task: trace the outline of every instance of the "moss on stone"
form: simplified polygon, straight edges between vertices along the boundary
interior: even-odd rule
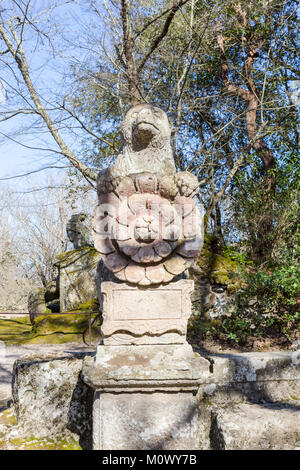
[[[6,331],[2,332],[0,320],[0,340],[5,341],[6,344],[61,344],[71,342],[83,343],[83,335],[85,332],[87,337],[88,323],[88,315],[80,314],[74,312],[74,314],[61,314],[41,315],[36,318],[33,325],[30,325],[29,318],[27,323],[23,324],[22,328],[16,323],[8,326],[5,324]],[[96,325],[92,325],[92,339],[99,338],[99,329]],[[78,312],[88,311],[87,305],[83,304]],[[92,300],[89,306],[92,312],[95,304]],[[96,314],[92,314],[92,319],[96,318]],[[10,332],[8,335],[7,330]]]
[[[9,426],[16,425],[17,423],[16,419],[11,408],[9,408],[1,412],[0,413],[0,425]]]
[[[234,258],[234,251],[227,248],[217,253],[212,249],[213,240],[213,236],[207,233],[204,238],[204,244],[198,260],[198,265],[204,277],[208,278],[211,284],[219,284],[226,285],[228,293],[232,293],[242,286],[242,282],[238,275],[238,271],[241,263]]]
[[[39,450],[82,450],[81,446],[73,439],[53,439],[48,437],[42,438],[36,438],[34,435],[29,437],[13,437],[6,439],[0,439],[0,450]]]
[[[61,253],[56,256],[56,264],[58,264],[68,259],[72,259],[78,255],[85,254],[89,253],[92,256],[98,256],[99,254],[97,250],[93,247],[83,247],[81,248],[80,248],[64,252]]]
[[[36,343],[48,343],[52,344],[76,341],[82,341],[82,334],[88,330],[88,316],[84,314],[80,314],[74,312],[74,314],[56,314],[40,316],[35,320],[33,327],[33,336],[31,342]],[[96,337],[100,333],[96,327],[92,327],[92,337]],[[79,311],[87,311],[84,307]],[[94,319],[96,315],[94,313],[91,318]]]
[[[75,309],[71,310],[73,312],[86,312],[99,311],[99,302],[97,298],[95,299],[93,299],[84,303],[79,304]]]
[[[0,340],[6,343],[11,344],[16,344],[26,336],[26,334],[31,333],[32,327],[30,320],[29,315],[25,317],[0,318]]]

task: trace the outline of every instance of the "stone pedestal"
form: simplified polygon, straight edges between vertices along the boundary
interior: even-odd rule
[[[170,284],[143,288],[123,283],[103,282],[101,286],[103,319],[102,329],[103,343],[107,345],[117,345],[134,344],[138,345],[149,344],[183,344],[186,339],[187,322],[191,312],[191,303],[190,296],[193,289],[193,280],[181,280]]]
[[[193,281],[181,280],[164,286],[144,288],[110,282],[104,282],[101,287],[103,308],[103,322],[102,326],[103,344],[98,346],[95,359],[86,358],[83,369],[83,380],[95,390],[93,417],[93,435],[94,449],[128,450],[143,449],[199,449],[199,438],[198,407],[195,395],[203,378],[209,376],[209,362],[195,353],[186,341],[186,329],[191,310],[190,294],[193,288]]]
[[[196,426],[197,415],[194,395],[199,385],[199,373],[208,370],[208,362],[193,353],[192,349],[186,342],[187,321],[191,313],[190,295],[193,289],[193,281],[188,280],[174,281],[192,266],[203,244],[204,232],[203,211],[194,198],[199,186],[197,177],[189,172],[176,172],[171,143],[172,125],[164,111],[157,107],[147,104],[138,104],[127,112],[122,125],[123,147],[114,165],[100,172],[97,181],[98,204],[93,218],[93,234],[94,246],[100,254],[105,267],[121,282],[102,282],[101,287],[103,320],[102,333],[103,343],[98,349],[95,362],[91,365],[86,362],[84,376],[86,382],[95,389],[94,420],[94,448],[99,449],[198,449]]]
[[[201,430],[197,400],[195,394],[204,377],[209,377],[209,362],[192,351],[191,346],[186,343],[181,345],[133,345],[111,346],[99,345],[94,363],[91,358],[86,358],[83,369],[83,377],[85,382],[95,390],[93,413],[93,448],[99,450],[198,449]]]

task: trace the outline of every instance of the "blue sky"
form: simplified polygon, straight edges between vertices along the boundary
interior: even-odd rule
[[[47,40],[37,41],[36,36],[30,29],[25,37],[24,48],[29,61],[33,80],[37,89],[41,94],[42,98],[52,103],[58,102],[60,93],[70,85],[64,75],[66,71],[66,64],[70,58],[82,60],[87,52],[77,47],[76,40],[76,33],[82,34],[84,22],[89,22],[91,17],[88,10],[70,1],[56,9],[51,20],[60,27],[61,31],[70,42],[67,50],[62,50],[59,40],[60,36],[53,36],[53,44],[59,51],[59,55],[53,55]],[[20,115],[4,122],[0,122],[0,150],[1,154],[0,165],[0,185],[4,178],[8,178],[52,165],[57,165],[57,155],[36,149],[42,147],[58,149],[52,137],[48,133],[37,134],[30,129],[30,124],[32,119],[30,115]],[[14,84],[12,74],[1,63],[0,74],[0,109],[15,109],[16,101],[9,86]],[[68,145],[70,145],[74,153],[79,150],[78,141],[64,131],[63,137]],[[41,9],[50,2],[46,0],[39,0],[38,5],[33,2],[33,6]],[[23,186],[22,177],[8,181],[19,186]],[[19,128],[29,126],[24,135],[16,133]],[[58,169],[41,171],[41,180],[43,175],[50,171],[56,173]],[[64,158],[58,165],[67,166],[68,162]],[[9,136],[24,145],[21,145],[4,136]],[[47,29],[50,25],[46,22],[40,26]],[[11,2],[4,1],[4,7]],[[26,148],[25,146],[35,147],[35,149]]]

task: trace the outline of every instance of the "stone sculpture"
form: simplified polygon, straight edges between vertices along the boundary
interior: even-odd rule
[[[72,215],[67,224],[66,229],[69,240],[73,243],[74,249],[77,249],[88,246],[91,246],[90,231],[87,223],[88,221],[88,215],[84,213],[78,213]]]
[[[149,105],[137,105],[129,110],[124,120],[122,128],[124,140],[124,146],[113,167],[100,172],[98,179],[98,204],[94,218],[93,235],[95,247],[99,251],[105,265],[119,279],[134,285],[147,286],[169,283],[175,277],[191,266],[203,244],[202,221],[201,215],[193,197],[198,187],[197,177],[188,172],[181,172],[176,174],[170,141],[171,127],[166,114],[159,108]]]
[[[154,106],[144,104],[133,107],[126,115],[122,127],[124,144],[114,166],[99,173],[98,181],[98,203],[93,224],[93,237],[95,247],[99,252],[105,266],[114,276],[112,280],[101,284],[101,297],[103,320],[101,328],[102,337],[94,362],[85,361],[83,372],[84,381],[95,390],[93,410],[93,449],[195,449],[199,440],[195,424],[198,419],[195,394],[199,386],[202,376],[207,373],[208,367],[207,361],[195,354],[186,340],[187,321],[191,313],[192,279],[177,279],[194,261],[203,243],[203,227],[201,213],[193,197],[198,187],[197,177],[187,172],[176,173],[170,140],[172,129],[165,112]],[[138,444],[134,435],[144,435]],[[158,424],[157,403],[161,404]],[[128,428],[133,429],[133,433],[128,434]],[[155,434],[155,443],[150,437]],[[135,404],[143,403],[142,407]]]

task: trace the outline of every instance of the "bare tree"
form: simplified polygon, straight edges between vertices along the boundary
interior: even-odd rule
[[[0,198],[1,221],[0,226],[0,309],[16,309],[27,302],[28,292],[34,287],[44,287],[58,274],[55,265],[57,255],[71,248],[67,237],[66,226],[71,214],[75,212],[84,212],[91,216],[91,211],[95,204],[95,193],[88,192],[84,198],[81,192],[70,194],[68,176],[47,177],[43,182],[38,178],[27,178],[27,184],[28,188],[26,192],[22,190],[16,190],[7,185],[2,187]]]

